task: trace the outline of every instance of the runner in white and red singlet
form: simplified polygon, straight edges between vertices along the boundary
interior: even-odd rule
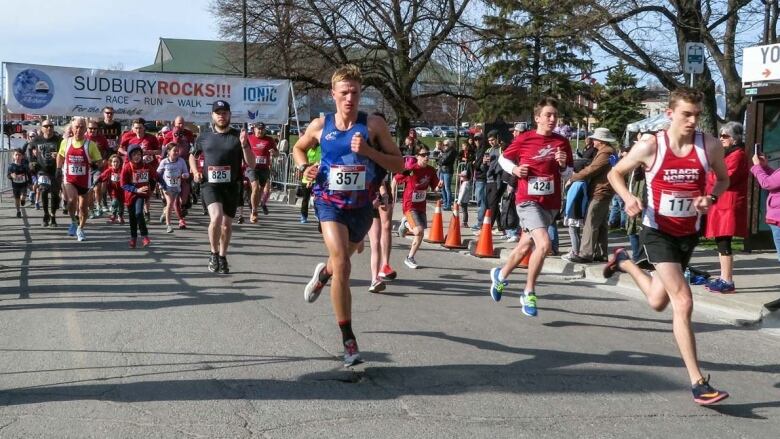
[[[647,135],[640,139],[608,174],[609,180],[618,195],[624,200],[626,213],[633,217],[643,212],[642,201],[630,193],[624,180],[637,166],[644,166],[647,185],[648,202],[644,210],[641,238],[649,262],[655,265],[656,275],[651,277],[631,261],[624,249],[618,248],[604,269],[604,276],[608,278],[618,271],[628,272],[644,294],[653,310],[662,311],[671,303],[673,310],[673,333],[691,381],[694,401],[703,405],[715,403],[728,397],[728,393],[714,389],[702,374],[697,356],[695,339],[691,322],[693,299],[689,284],[685,281],[683,272],[687,266],[697,243],[700,218],[728,187],[729,179],[723,158],[723,148],[715,138],[696,130],[701,111],[702,92],[684,87],[671,93],[669,107],[665,112],[671,121],[669,129],[654,136]],[[717,181],[709,194],[705,193],[706,174],[710,168],[714,171]]]
[[[546,257],[552,246],[548,231],[561,207],[561,194],[562,184],[573,171],[573,159],[571,147],[566,138],[553,132],[558,120],[557,100],[550,98],[543,98],[534,106],[534,118],[537,126],[536,130],[526,132],[516,137],[499,158],[499,163],[505,171],[519,177],[515,198],[516,207],[520,226],[524,232],[503,267],[497,267],[491,270],[491,285],[490,294],[494,301],[500,301],[504,288],[508,285],[507,278],[529,251],[531,252],[525,288],[520,297],[523,313],[534,318],[537,314],[536,281],[541,271]]]
[[[264,123],[261,122],[254,125],[253,133],[247,137],[255,156],[255,161],[254,172],[249,174],[251,185],[251,212],[250,221],[257,224],[258,218],[258,203],[262,209],[264,214],[268,215],[267,201],[270,195],[271,187],[270,177],[272,157],[275,157],[278,153],[275,139],[266,134],[266,128]]]

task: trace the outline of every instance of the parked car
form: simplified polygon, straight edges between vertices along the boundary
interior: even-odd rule
[[[580,129],[579,132],[577,130],[573,130],[569,137],[570,139],[574,139],[578,138],[580,139],[584,139],[589,135],[588,131],[584,129]]]
[[[468,137],[469,135],[468,127],[462,127],[458,129],[458,133],[460,137]]]
[[[414,129],[419,137],[433,137],[434,135],[431,129],[426,127],[415,127]]]
[[[439,137],[444,137],[442,134],[442,133],[446,127],[444,126],[436,125],[432,127],[431,130],[434,136]]]
[[[455,137],[456,129],[454,126],[445,126],[440,130],[439,137]]]
[[[280,132],[281,128],[281,126],[277,124],[267,124],[266,126],[266,130],[267,134],[272,135],[276,135]]]

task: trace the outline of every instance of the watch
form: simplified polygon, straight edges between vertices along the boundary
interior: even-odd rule
[[[295,168],[300,172],[306,171],[305,170],[308,166],[309,168],[309,164],[302,164],[300,165],[299,165]]]
[[[713,204],[717,202],[718,198],[718,196],[714,194],[710,194],[709,196],[710,200]]]

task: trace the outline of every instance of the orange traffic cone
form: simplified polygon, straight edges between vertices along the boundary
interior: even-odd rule
[[[468,247],[463,245],[461,236],[460,232],[459,211],[459,205],[456,201],[454,204],[453,214],[452,218],[450,222],[448,233],[446,237],[446,242],[442,245],[446,248],[451,249],[463,249]]]
[[[491,212],[489,208],[485,213],[485,214],[481,231],[473,254],[475,256],[483,258],[493,258],[497,257],[494,252],[492,238],[492,229]]]
[[[441,207],[442,202],[439,199],[436,204],[432,223],[431,228],[429,232],[428,237],[425,241],[431,243],[445,243],[443,228],[443,221]]]

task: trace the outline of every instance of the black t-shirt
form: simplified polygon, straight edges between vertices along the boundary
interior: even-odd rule
[[[20,182],[18,183],[12,180],[13,185],[25,185],[30,181],[29,174],[30,174],[29,169],[26,163],[18,164],[14,163],[10,163],[7,170],[7,174],[6,174],[9,179],[11,178],[11,174],[24,174],[26,177],[24,182]]]
[[[238,181],[242,178],[241,171],[241,166],[243,158],[242,146],[240,140],[240,132],[232,128],[225,133],[208,132],[199,136],[192,148],[191,153],[197,156],[202,151],[204,154],[204,166],[203,171],[206,181],[210,183],[233,183]],[[229,166],[229,179],[225,167]]]
[[[43,171],[51,175],[55,172],[56,164],[56,158],[52,157],[52,153],[58,152],[63,138],[58,134],[54,134],[52,137],[47,139],[42,136],[38,136],[34,138],[29,142],[28,155],[30,162],[37,162]],[[37,157],[32,157],[32,149],[37,149]]]
[[[114,140],[118,142],[122,132],[121,123],[117,121],[113,121],[111,124],[107,124],[103,121],[98,121],[98,133],[104,136],[108,140]]]

